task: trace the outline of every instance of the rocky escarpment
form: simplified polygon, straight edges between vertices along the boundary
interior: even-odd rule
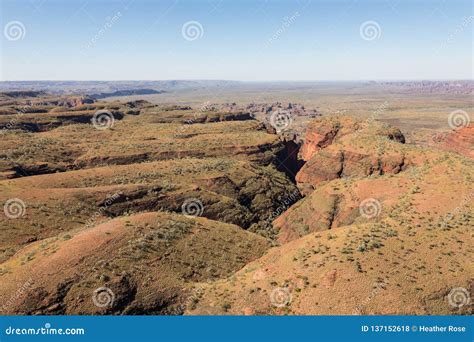
[[[26,104],[31,98],[24,98],[0,108],[0,130],[5,148],[0,152],[0,178],[20,177],[113,164],[124,164],[188,157],[204,158],[221,156],[225,154],[267,165],[276,158],[276,153],[284,147],[276,136],[265,133],[263,125],[245,113],[204,112],[188,107],[163,108],[144,101],[136,101],[124,103],[109,103],[97,102],[72,108],[44,106],[32,107]],[[138,133],[132,135],[118,123],[123,120]],[[98,147],[95,142],[105,138],[114,140],[112,144]],[[243,123],[229,126],[219,124],[219,122],[236,121]],[[132,119],[139,114],[140,120]],[[208,126],[209,122],[217,125]]]
[[[325,184],[337,179],[349,180],[366,177],[381,176],[387,174],[396,174],[404,170],[409,163],[413,163],[404,144],[405,140],[403,135],[398,129],[376,122],[364,121],[346,117],[327,117],[313,121],[307,129],[305,141],[301,149],[300,156],[305,163],[297,173],[295,178],[300,191],[308,197],[297,203],[275,220],[274,227],[279,233],[279,242],[286,242],[315,231],[324,230],[343,225],[353,223],[358,214],[354,206],[348,206],[343,196],[335,191],[331,191],[332,187]],[[346,212],[342,209],[350,207]]]
[[[23,106],[38,107],[64,107],[68,108],[75,107],[87,104],[91,104],[95,102],[93,98],[89,96],[81,95],[53,96],[43,91],[12,91],[8,92],[4,92],[0,93],[1,105],[18,104],[22,104]],[[9,101],[6,99],[13,99]]]
[[[12,98],[24,98],[33,97],[33,98],[47,95],[47,93],[43,91],[35,91],[24,90],[20,91],[10,91],[2,92],[1,95]]]
[[[224,111],[219,111],[205,107],[193,109],[193,108],[186,106],[172,106],[161,108],[163,107],[154,106],[156,107],[148,107],[143,113],[149,117],[153,117],[153,122],[158,123],[178,123],[188,125],[227,121],[244,121],[253,119],[250,113],[245,111],[234,111],[230,112]]]
[[[0,198],[2,205],[13,199],[13,209],[24,210],[16,219],[0,214],[0,301],[7,304],[0,306],[1,314],[180,314],[195,302],[188,297],[193,287],[201,283],[225,278],[262,255],[275,243],[276,235],[271,222],[301,197],[297,187],[285,173],[279,170],[280,157],[297,154],[298,145],[293,150],[275,135],[267,133],[263,124],[246,113],[208,112],[181,106],[162,108],[140,100],[126,103],[94,103],[72,108],[40,106],[35,108],[35,113],[21,114],[10,128],[3,130],[0,172]],[[108,127],[97,127],[85,118],[97,110],[119,111],[124,114],[121,120],[113,120]],[[57,119],[59,125],[40,130],[20,130],[22,122],[43,124]],[[22,295],[15,295],[19,283],[24,284]],[[10,104],[2,109],[8,114],[12,109]],[[85,120],[67,121],[77,117]]]
[[[361,135],[384,136],[401,143],[405,143],[405,138],[399,129],[373,121],[367,120],[366,121],[348,117],[337,116],[335,117],[325,117],[314,121],[308,125],[305,136],[305,143],[302,147],[301,156],[304,161],[308,161],[320,150],[342,139],[345,135],[352,135],[356,137]]]
[[[282,139],[283,148],[277,153],[276,157],[276,161],[277,169],[287,174],[288,177],[294,181],[299,171],[304,164],[304,161],[299,158],[299,152],[302,144],[295,139],[287,139],[283,136]]]
[[[99,99],[103,99],[109,97],[131,96],[138,95],[147,95],[160,94],[164,92],[165,91],[160,91],[153,89],[149,89],[143,88],[145,89],[129,89],[119,90],[112,92],[108,92],[100,93],[89,95],[92,99],[98,100]]]
[[[315,109],[308,108],[301,104],[292,103],[273,102],[275,103],[251,103],[247,105],[239,105],[235,103],[214,104],[206,103],[201,107],[207,110],[214,111],[232,113],[241,112],[245,112],[249,113],[253,116],[258,116],[260,115],[269,116],[273,113],[277,113],[282,112],[290,116],[305,116],[313,118],[321,116],[321,114]]]
[[[469,204],[474,196],[474,165],[471,160],[457,154],[403,144],[403,137],[398,130],[376,123],[356,121],[343,118],[326,118],[314,123],[307,135],[302,154],[307,161],[297,176],[298,186],[305,191],[306,196],[288,209],[273,222],[280,244],[229,278],[202,285],[197,292],[198,303],[187,309],[186,314],[285,315],[292,314],[355,315],[360,314],[403,314],[454,315],[473,314],[468,297],[473,288],[471,259],[474,253],[469,242],[474,222],[474,212]],[[453,293],[461,288],[467,294],[459,305],[454,302]]]
[[[56,99],[36,99],[28,101],[28,105],[33,106],[56,106],[69,108],[72,107],[76,107],[88,104],[92,104],[96,101],[94,99],[88,96],[66,96],[68,97],[63,97]]]
[[[321,231],[353,224],[360,218],[359,204],[366,198],[377,198],[377,206],[386,206],[382,198],[386,198],[388,203],[402,191],[417,193],[421,186],[413,184],[419,181],[419,172],[426,172],[425,167],[430,160],[436,158],[443,160],[443,155],[431,150],[424,151],[412,145],[405,145],[403,136],[398,129],[374,122],[367,122],[346,118],[326,118],[316,121],[308,127],[305,142],[302,147],[301,156],[306,162],[296,176],[297,185],[306,197],[293,206],[274,221],[274,229],[279,232],[279,241],[283,243],[293,240],[312,232]],[[469,126],[463,130],[456,131],[444,141],[444,148],[466,151],[470,145]],[[400,178],[382,178],[382,176],[392,176],[402,173]],[[376,187],[368,196],[368,184]],[[375,180],[380,177],[380,181]]]
[[[403,134],[396,128],[375,122],[359,120],[347,117],[326,117],[315,121],[308,126],[304,144],[301,150],[301,159],[306,162],[296,176],[296,180],[301,191],[307,194],[314,190],[317,186],[324,182],[339,178],[388,174],[395,174],[404,169],[407,163],[402,145],[405,141]]]

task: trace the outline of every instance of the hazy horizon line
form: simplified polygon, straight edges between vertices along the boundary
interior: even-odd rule
[[[246,80],[224,79],[121,79],[117,80],[109,79],[84,80],[72,79],[63,79],[53,80],[45,79],[13,80],[0,80],[0,83],[38,82],[157,82],[172,81],[183,82],[187,81],[214,82],[227,82],[250,83],[267,83],[290,82],[298,82],[302,83],[317,82],[400,82],[423,81],[474,81],[474,78],[469,79],[451,78],[435,78],[431,79],[425,78],[407,78],[405,79],[338,79],[332,80],[328,79],[314,80],[292,80],[288,79],[276,80]]]

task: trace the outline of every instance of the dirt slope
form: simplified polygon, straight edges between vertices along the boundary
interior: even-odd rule
[[[30,244],[1,265],[2,281],[0,285],[1,302],[10,304],[2,309],[2,314],[92,314],[105,313],[152,314],[179,314],[186,303],[186,294],[192,282],[216,279],[229,275],[260,255],[269,247],[269,241],[255,234],[246,231],[236,226],[200,218],[188,218],[182,215],[163,213],[145,213],[121,218],[74,233],[62,234]],[[16,298],[15,294],[19,284],[28,284],[27,290]],[[100,295],[105,296],[105,306],[97,305],[94,301],[100,301]],[[94,294],[96,290],[104,287],[108,289]]]
[[[325,118],[314,123],[310,129],[317,129],[303,145],[302,156],[308,161],[297,176],[298,185],[307,195],[274,221],[274,228],[279,231],[278,240],[283,245],[271,249],[267,254],[227,279],[214,282],[198,289],[199,302],[194,309],[188,309],[188,314],[361,314],[472,314],[469,295],[474,289],[473,242],[474,211],[472,205],[474,194],[474,164],[472,160],[455,154],[403,145],[402,140],[349,128],[337,134],[324,134],[333,118]],[[403,165],[394,172],[366,172],[374,163],[366,162],[372,158],[379,161],[390,157],[394,153],[403,155]],[[327,172],[338,167],[333,165],[341,161],[329,151],[347,151],[355,149],[363,157],[344,161],[343,173]],[[462,301],[460,306],[452,305],[454,291]],[[371,122],[369,129],[375,129]]]

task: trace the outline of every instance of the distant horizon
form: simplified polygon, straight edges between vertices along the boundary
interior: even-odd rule
[[[272,0],[203,0],[189,1],[167,0],[156,2],[145,0],[43,0],[39,2],[24,0],[2,0],[1,5],[1,52],[0,77],[1,81],[54,80],[111,80],[233,80],[245,82],[305,81],[468,80],[473,79],[472,25],[474,21],[472,3],[468,0],[443,1],[399,0],[376,1],[370,0],[300,0],[294,1]]]
[[[474,83],[474,78],[468,79],[447,78],[441,79],[342,79],[332,80],[326,79],[316,80],[293,80],[289,79],[275,80],[248,80],[226,79],[188,79],[184,78],[182,79],[116,79],[118,80],[110,79],[90,79],[86,80],[76,79],[48,79],[4,80],[0,80],[0,83],[11,83],[34,82],[160,82],[171,81],[184,82],[188,81],[211,82],[225,82],[248,83],[281,83],[286,82],[303,83],[332,82],[336,83],[339,82],[419,82],[426,81],[433,82],[442,81],[457,82],[455,81],[466,82],[470,81]]]

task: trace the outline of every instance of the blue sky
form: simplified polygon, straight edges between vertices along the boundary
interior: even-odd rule
[[[224,0],[170,0],[164,1],[122,0],[2,0],[1,17],[1,62],[2,80],[141,80],[185,79],[280,80],[457,79],[473,79],[473,14],[471,1],[451,0],[440,1],[396,0],[365,1],[271,0],[238,1]],[[183,25],[190,22],[190,34],[183,32]],[[199,32],[196,37],[192,35],[193,27]]]

